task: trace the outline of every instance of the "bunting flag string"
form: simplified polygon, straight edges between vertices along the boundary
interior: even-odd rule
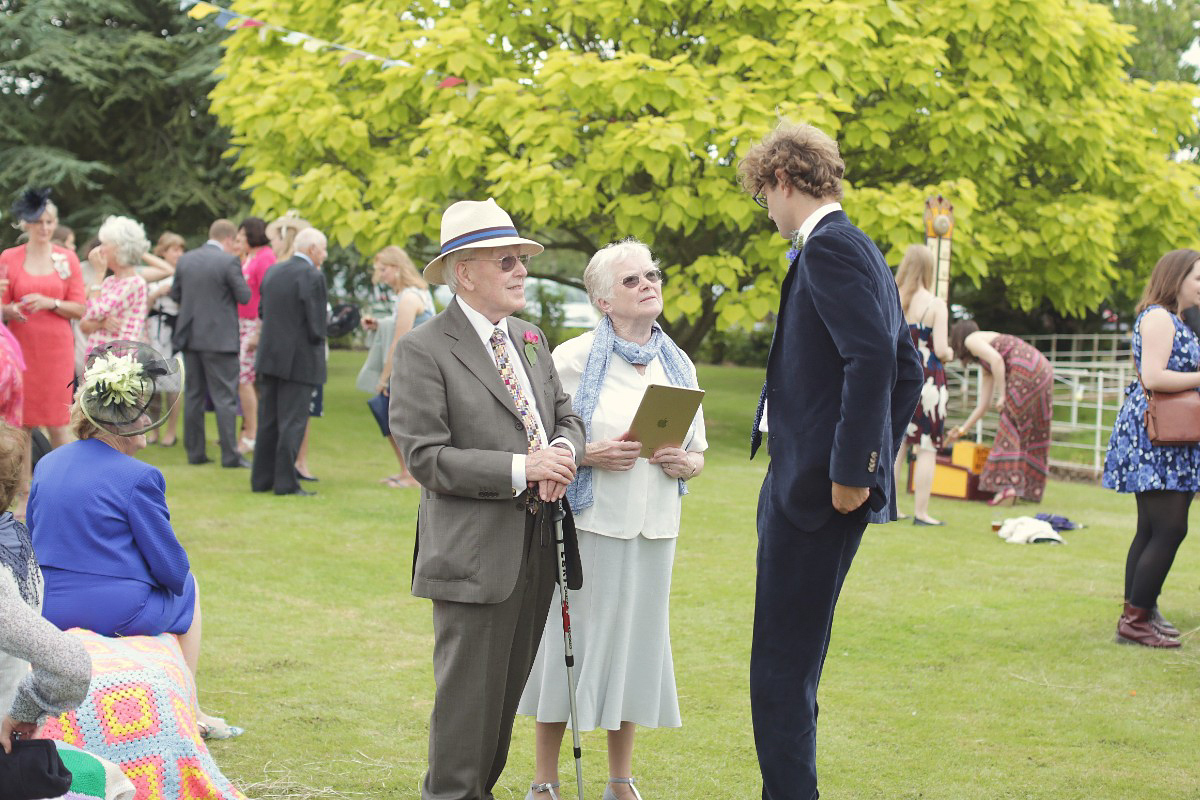
[[[195,20],[205,19],[215,14],[215,24],[223,28],[235,30],[257,28],[261,37],[270,32],[281,34],[281,40],[289,45],[302,47],[307,52],[316,53],[328,50],[337,50],[345,53],[339,62],[341,66],[361,59],[379,63],[381,70],[393,67],[413,67],[409,62],[385,57],[380,55],[316,37],[310,34],[278,26],[229,9],[225,9],[203,0],[181,0],[180,9],[186,12],[188,17]]]

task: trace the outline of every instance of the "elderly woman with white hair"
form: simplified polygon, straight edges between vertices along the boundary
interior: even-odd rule
[[[147,338],[148,281],[158,280],[173,273],[173,268],[165,260],[160,266],[138,269],[150,245],[142,225],[129,217],[109,216],[101,226],[97,235],[101,242],[89,254],[88,261],[99,269],[111,272],[102,282],[99,294],[89,302],[80,323],[81,332],[88,334],[87,349],[89,353],[105,343],[119,340],[145,342]]]
[[[698,412],[681,447],[662,447],[648,459],[640,457],[641,445],[628,434],[633,416],[647,387],[654,383],[697,388],[695,365],[656,322],[663,309],[661,288],[663,275],[647,246],[631,238],[601,248],[586,267],[583,281],[591,299],[604,315],[595,330],[561,344],[554,352],[555,365],[588,434],[580,473],[567,492],[575,518],[585,579],[583,589],[570,595],[575,662],[578,673],[577,702],[580,729],[607,728],[609,780],[604,800],[640,798],[632,778],[632,756],[635,727],[677,727],[681,725],[669,636],[669,590],[685,484],[703,470],[706,441],[702,409]],[[518,713],[537,716],[535,778],[528,797],[557,798],[559,751],[569,713],[562,638],[558,625],[548,623]],[[557,615],[557,603],[552,603],[550,617]]]

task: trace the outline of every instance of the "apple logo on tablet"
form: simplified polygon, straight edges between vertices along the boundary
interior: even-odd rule
[[[657,422],[657,426],[660,428],[664,428],[668,425],[668,421],[665,417]]]

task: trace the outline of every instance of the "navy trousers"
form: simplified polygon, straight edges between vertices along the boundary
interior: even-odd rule
[[[770,469],[760,494],[757,518],[758,538],[756,597],[750,675],[751,707],[756,748],[763,778],[763,800],[814,800],[818,797],[816,769],[817,690],[828,646],[836,603],[866,526],[866,507],[844,515],[835,513],[820,530],[800,531],[770,500]]]

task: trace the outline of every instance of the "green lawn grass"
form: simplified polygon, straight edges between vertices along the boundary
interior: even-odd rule
[[[943,528],[917,528],[904,522],[870,527],[842,595],[822,688],[819,763],[824,798],[951,800],[1005,798],[1174,800],[1200,797],[1200,645],[1191,634],[1180,652],[1160,652],[1112,644],[1121,598],[1123,560],[1135,519],[1133,498],[1086,485],[1053,482],[1040,508],[1087,523],[1062,546],[1015,546],[998,540],[988,523],[1002,514],[981,504],[935,499],[932,511],[949,523]],[[433,695],[430,604],[408,593],[417,493],[385,489],[375,481],[394,470],[394,459],[352,382],[363,354],[334,351],[326,391],[326,417],[313,422],[311,468],[321,478],[316,498],[251,495],[246,470],[186,466],[182,448],[150,447],[142,456],[165,471],[173,522],[189,553],[202,590],[205,637],[200,689],[203,706],[248,729],[240,739],[212,743],[217,763],[253,797],[416,798],[425,761],[427,721]],[[686,501],[672,596],[673,643],[684,728],[639,732],[634,770],[645,798],[756,798],[760,787],[750,725],[747,678],[753,604],[756,500],[766,460],[747,461],[748,432],[763,373],[741,368],[701,368],[711,449]],[[1162,609],[1186,632],[1200,628],[1200,569],[1194,544],[1185,542],[1161,600]],[[519,717],[509,762],[495,797],[522,799],[533,773],[532,723]],[[606,775],[603,732],[583,736],[588,800],[599,798]],[[564,797],[575,797],[571,761],[564,757]]]

